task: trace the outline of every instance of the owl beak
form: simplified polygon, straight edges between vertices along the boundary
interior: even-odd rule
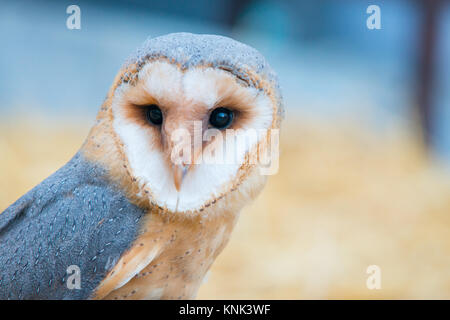
[[[181,184],[189,168],[189,166],[188,165],[182,166],[184,165],[180,165],[176,164],[178,165],[174,165],[173,169],[174,177],[174,184],[177,191],[179,192],[181,187]]]

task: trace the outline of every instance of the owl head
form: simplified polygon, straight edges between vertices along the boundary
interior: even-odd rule
[[[211,35],[198,35],[186,33],[175,33],[147,40],[134,54],[129,57],[119,72],[97,117],[97,121],[83,148],[87,157],[100,163],[109,170],[110,177],[118,182],[136,202],[172,212],[189,213],[201,212],[219,206],[226,207],[232,201],[237,208],[260,191],[266,179],[263,168],[273,167],[277,157],[278,131],[283,114],[282,100],[276,76],[260,53],[251,47],[226,37]]]

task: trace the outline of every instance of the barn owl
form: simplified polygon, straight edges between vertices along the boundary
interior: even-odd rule
[[[267,177],[259,171],[261,164],[250,160],[259,149],[269,149],[270,134],[263,134],[233,153],[233,162],[197,161],[201,158],[215,160],[229,151],[221,145],[232,140],[248,129],[278,130],[283,116],[282,98],[276,76],[261,54],[249,46],[223,36],[177,33],[149,39],[127,60],[115,78],[93,126],[81,148],[69,162],[6,209],[0,216],[0,299],[185,299],[194,298],[210,266],[227,243],[242,207],[256,196],[264,186]],[[198,135],[201,139],[198,149],[193,141]]]

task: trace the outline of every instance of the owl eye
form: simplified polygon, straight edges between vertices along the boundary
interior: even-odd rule
[[[157,105],[151,104],[153,105],[149,105],[146,109],[146,116],[148,121],[155,125],[161,125],[163,120],[163,116],[161,111],[159,107]]]
[[[214,127],[218,129],[224,129],[230,126],[233,120],[234,115],[232,111],[228,109],[223,107],[219,107],[219,108],[214,109],[211,114],[209,119],[209,123]]]

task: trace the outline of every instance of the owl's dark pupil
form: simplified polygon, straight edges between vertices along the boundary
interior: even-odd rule
[[[148,121],[156,125],[158,125],[162,124],[163,118],[162,112],[161,112],[160,108],[156,105],[151,105],[147,107],[146,112],[146,116]]]
[[[230,126],[232,122],[234,116],[232,111],[228,109],[223,107],[218,107],[220,108],[217,108],[211,113],[209,121],[212,126],[219,129],[224,129]]]

